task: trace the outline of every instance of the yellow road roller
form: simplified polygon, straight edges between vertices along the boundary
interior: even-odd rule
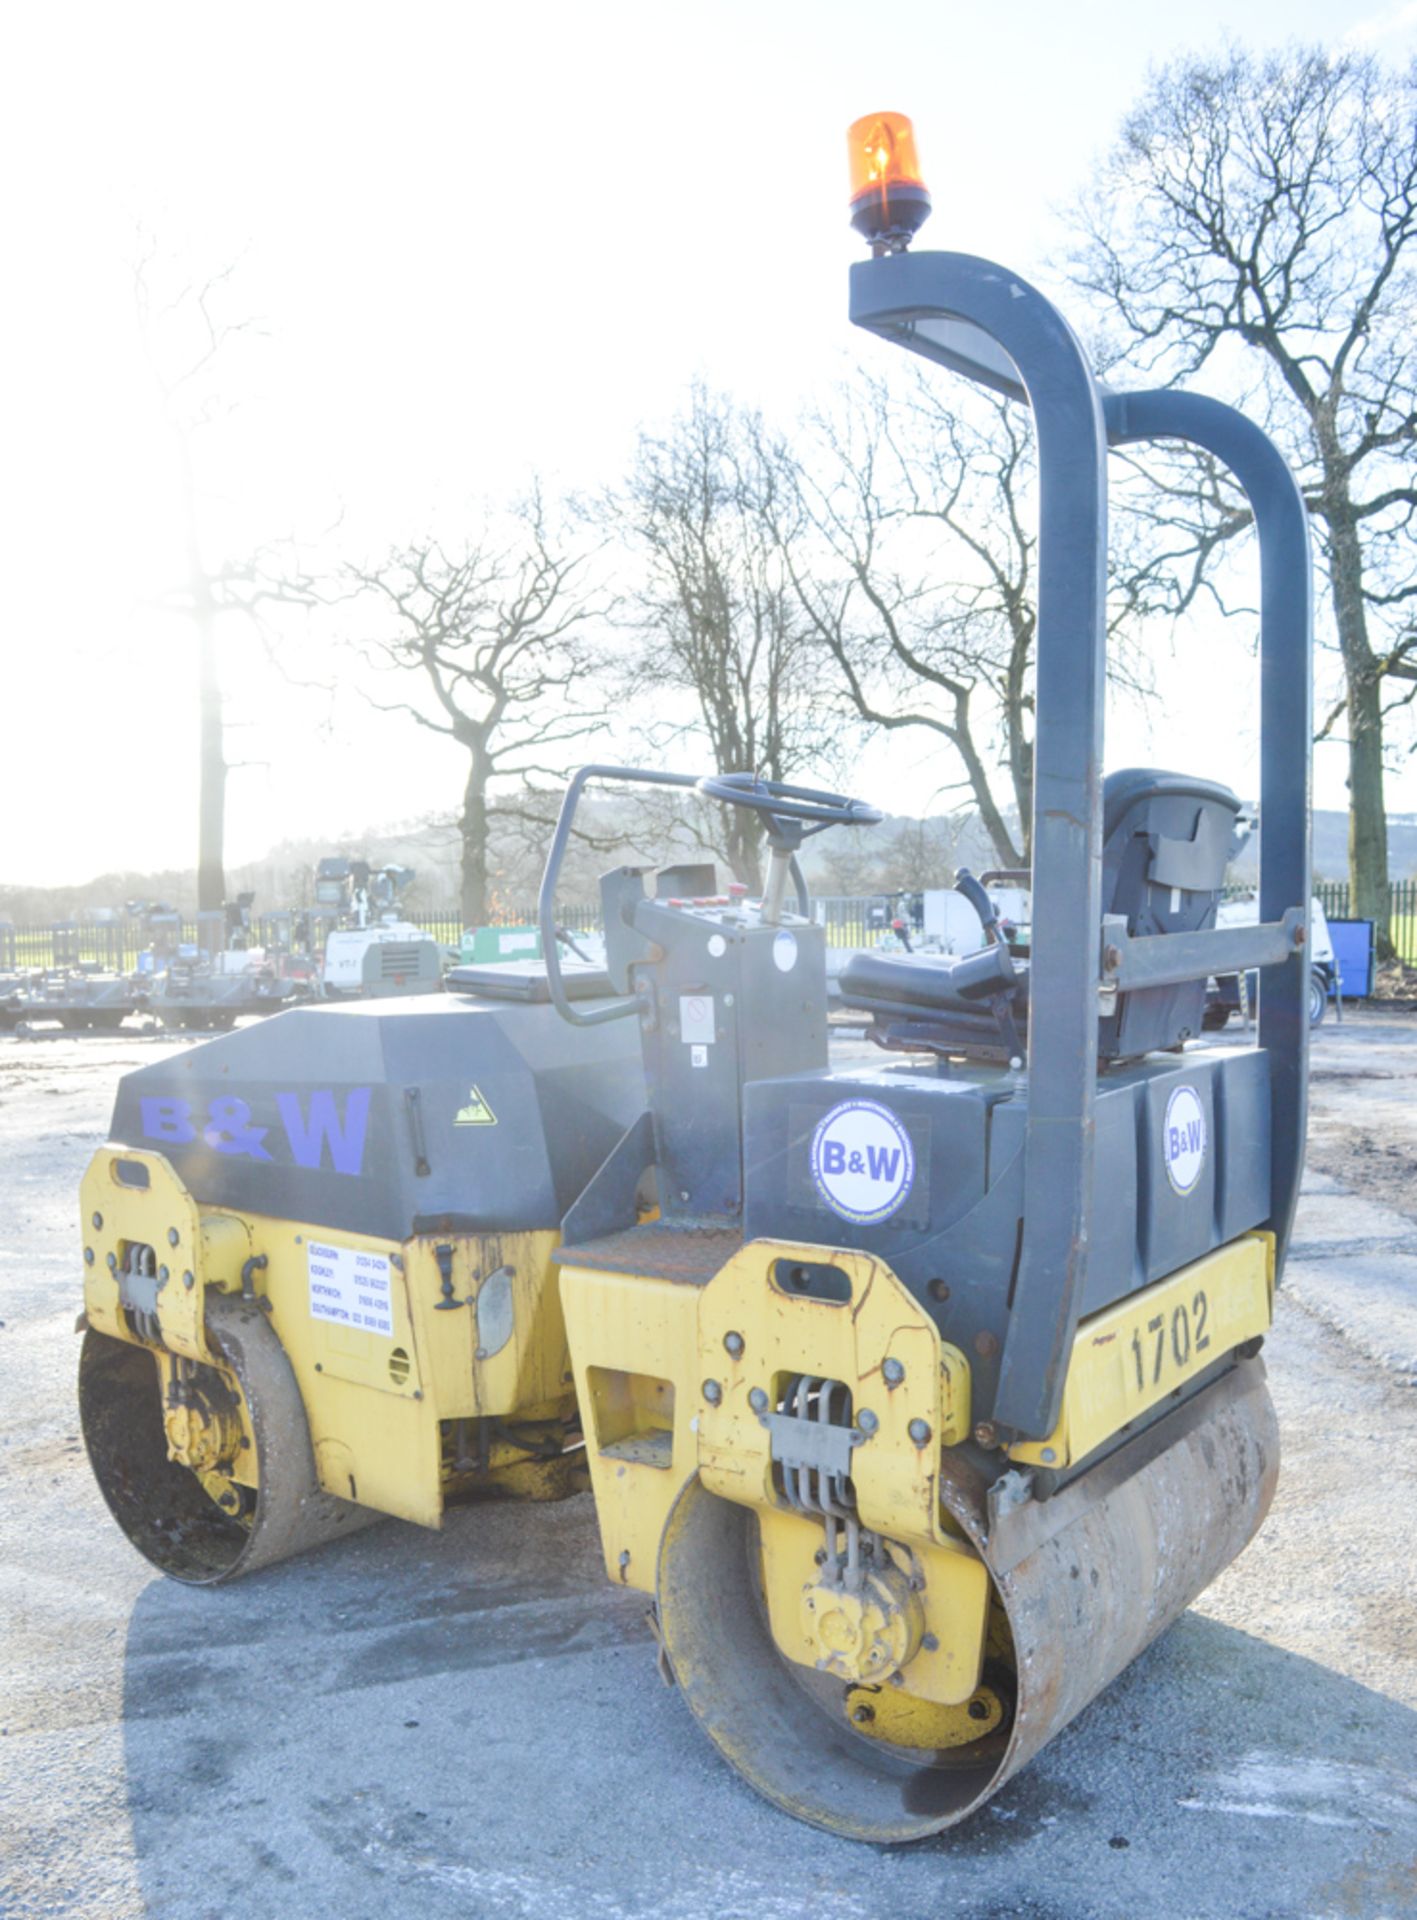
[[[956,876],[980,918],[978,950],[961,957],[860,953],[841,974],[842,998],[879,1051],[863,1066],[830,1057],[824,944],[795,865],[807,837],[881,817],[860,800],[737,771],[695,778],[594,765],[571,779],[550,848],[541,894],[542,963],[460,980],[464,996],[295,1011],[129,1076],[83,1192],[87,1314],[80,1397],[90,1456],[114,1514],[148,1558],[184,1580],[228,1579],[386,1512],[435,1526],[450,1500],[482,1494],[559,1495],[590,1478],[609,1580],[647,1595],[662,1668],[728,1764],[787,1813],[873,1843],[932,1835],[977,1809],[1236,1558],[1264,1520],[1278,1473],[1277,1431],[1261,1358],[1302,1172],[1306,1098],[1310,575],[1304,502],[1270,440],[1235,410],[1190,394],[1103,390],[1057,308],[1006,268],[968,256],[907,250],[928,208],[906,122],[880,115],[853,128],[854,221],[872,250],[851,272],[851,319],[882,339],[1031,408],[1039,452],[1037,691],[1029,953],[1006,943],[981,886]],[[1103,770],[1108,447],[1164,439],[1194,443],[1228,467],[1251,501],[1261,556],[1261,880],[1258,924],[1215,926],[1240,803],[1215,780],[1158,769]],[[581,795],[595,781],[655,784],[759,815],[771,860],[761,902],[721,892],[710,864],[616,869],[603,878],[604,969],[562,962],[554,906]],[[1261,979],[1255,1044],[1196,1050],[1208,977],[1254,969]]]

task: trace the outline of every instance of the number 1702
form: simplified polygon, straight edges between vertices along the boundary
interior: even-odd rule
[[[1169,1315],[1169,1340],[1170,1356],[1176,1368],[1185,1368],[1194,1353],[1202,1353],[1211,1346],[1211,1338],[1207,1332],[1208,1300],[1203,1290],[1196,1293],[1189,1307],[1181,1301]],[[1139,1391],[1160,1382],[1167,1362],[1168,1320],[1164,1311],[1150,1317],[1144,1331],[1139,1327],[1134,1331],[1131,1346],[1136,1372],[1136,1385]]]

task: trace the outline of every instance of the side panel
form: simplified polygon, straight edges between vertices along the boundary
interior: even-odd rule
[[[611,1580],[653,1594],[661,1535],[675,1498],[699,1466],[693,1425],[699,1402],[696,1374],[699,1288],[653,1278],[566,1266],[561,1269],[561,1290],[607,1571]],[[632,1423],[624,1419],[627,1406],[640,1416]]]

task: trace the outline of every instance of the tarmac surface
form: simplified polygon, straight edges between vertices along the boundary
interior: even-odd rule
[[[968,1825],[934,1841],[894,1851],[837,1840],[783,1818],[737,1781],[656,1675],[643,1598],[604,1583],[589,1496],[556,1506],[464,1508],[439,1535],[391,1522],[223,1591],[191,1591],[154,1575],[112,1524],[83,1457],[74,1400],[80,1277],[76,1190],[122,1069],[175,1044],[127,1037],[0,1043],[0,1723],[0,1914],[189,1920],[275,1915],[301,1920],[571,1920],[938,1920],[1393,1920],[1417,1914],[1417,1611],[1413,1597],[1417,1456],[1417,1017],[1356,1013],[1316,1037],[1311,1167],[1286,1288],[1266,1354],[1285,1444],[1280,1493],[1261,1537],[1199,1603]]]

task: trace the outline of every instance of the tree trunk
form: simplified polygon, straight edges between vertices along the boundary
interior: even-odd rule
[[[1033,808],[1034,750],[1025,730],[1029,705],[1026,687],[1032,652],[1035,624],[1031,616],[1025,618],[1016,611],[1011,615],[1012,643],[1004,686],[1004,705],[1009,767],[1020,826],[1021,865],[1030,865]]]
[[[196,484],[186,435],[173,424],[182,489],[185,555],[192,615],[196,628],[199,688],[199,792],[197,886],[199,911],[219,910],[225,903],[224,838],[227,767],[225,762],[223,704],[216,650],[217,604],[210,577],[202,557],[198,518]]]
[[[196,619],[199,657],[199,836],[197,882],[199,911],[219,910],[225,904],[224,833],[226,774],[222,698],[217,666],[215,640],[215,609],[204,578],[197,592]]]
[[[747,886],[753,895],[761,895],[764,884],[762,856],[763,834],[757,815],[740,807],[722,806],[721,811],[724,823],[724,850],[734,879]]]
[[[460,819],[461,849],[461,909],[464,927],[474,928],[485,923],[488,904],[488,833],[487,776],[480,754],[473,754],[465,784],[463,808]]]
[[[1381,676],[1368,639],[1363,584],[1362,550],[1344,479],[1327,491],[1326,505],[1331,545],[1331,577],[1335,622],[1346,675],[1349,729],[1349,858],[1350,910],[1355,917],[1374,920],[1380,955],[1390,957],[1387,827],[1384,788],[1382,692]]]

